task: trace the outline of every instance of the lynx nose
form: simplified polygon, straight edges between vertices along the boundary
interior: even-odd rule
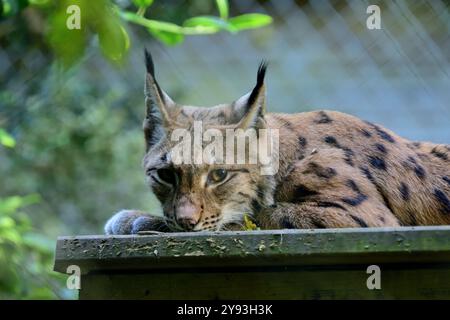
[[[196,206],[193,203],[189,202],[183,202],[178,208],[176,214],[176,219],[179,224],[184,228],[188,229],[189,230],[191,229],[199,222],[200,218],[200,212]]]

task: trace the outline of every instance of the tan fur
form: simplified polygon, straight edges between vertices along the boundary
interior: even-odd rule
[[[449,196],[450,192],[450,184],[448,178],[450,174],[450,154],[448,146],[428,143],[414,144],[379,126],[372,125],[350,115],[332,111],[322,111],[288,115],[272,114],[267,115],[269,125],[282,129],[280,154],[284,155],[282,169],[277,177],[278,185],[275,199],[279,208],[270,213],[260,216],[264,225],[269,228],[280,227],[280,221],[284,219],[287,227],[290,222],[293,226],[302,228],[321,227],[386,226],[409,225],[431,225],[450,224],[450,214],[448,204],[439,195]],[[331,168],[335,173],[326,178],[319,168]],[[295,148],[294,144],[299,141],[299,136],[307,143],[303,149]],[[301,192],[295,193],[299,185],[315,194],[309,195]],[[360,192],[356,192],[349,181],[353,181]],[[361,203],[357,201],[343,201],[343,199],[358,200],[359,195]],[[325,116],[331,121],[319,122]]]
[[[147,116],[144,122],[147,152],[143,162],[150,186],[162,204],[165,218],[155,218],[134,210],[117,213],[107,224],[104,231],[109,234],[135,233],[141,230],[175,231],[180,230],[225,230],[241,228],[244,214],[249,214],[262,229],[293,228],[318,228],[373,227],[409,225],[437,225],[450,224],[450,146],[411,142],[380,126],[363,121],[353,116],[333,111],[320,111],[292,114],[265,114],[264,83],[265,65],[261,65],[258,74],[258,82],[252,92],[229,105],[221,105],[211,108],[181,106],[174,103],[159,87],[154,78],[152,63],[147,75]],[[204,128],[216,128],[224,132],[228,128],[269,128],[280,129],[279,170],[275,176],[262,176],[259,165],[233,165],[185,164],[175,165],[168,156],[175,143],[167,139],[173,130],[180,127],[192,130],[193,123],[202,120]],[[226,170],[228,179],[217,184],[209,183],[211,172],[216,169]],[[174,175],[174,182],[169,184],[160,182],[161,169]],[[187,225],[180,222],[180,213],[189,214],[195,221]]]

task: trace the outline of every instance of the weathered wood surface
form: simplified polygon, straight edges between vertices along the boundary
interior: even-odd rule
[[[381,265],[381,290],[368,290],[366,283],[368,276],[365,266],[350,269],[343,267],[327,269],[319,268],[298,269],[294,268],[245,270],[236,271],[212,270],[200,272],[196,270],[187,270],[183,272],[131,273],[113,273],[91,274],[83,277],[81,282],[80,299],[137,299],[216,300],[241,299],[245,300],[260,299],[306,299],[311,300],[328,299],[450,299],[450,268],[423,268],[408,265],[406,269],[398,266],[393,267]]]
[[[436,227],[373,228],[359,229],[285,230],[234,232],[180,233],[137,236],[88,236],[62,237],[58,239],[56,251],[55,270],[64,273],[69,265],[79,265],[83,274],[80,298],[86,299],[99,298],[194,299],[258,299],[315,299],[354,298],[384,299],[403,298],[450,298],[450,227]],[[382,272],[382,290],[368,290],[366,284],[366,267],[372,264],[380,265]]]
[[[75,264],[81,266],[83,271],[118,269],[143,269],[203,267],[282,266],[297,265],[320,265],[380,263],[429,262],[450,263],[450,227],[405,228],[330,229],[320,230],[285,230],[263,231],[184,233],[138,236],[87,236],[61,237],[57,240],[55,271],[65,272],[68,265]]]

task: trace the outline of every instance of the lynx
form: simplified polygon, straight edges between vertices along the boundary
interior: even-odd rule
[[[286,229],[441,225],[450,223],[450,146],[425,142],[411,142],[380,126],[343,113],[325,110],[294,114],[266,113],[264,80],[267,65],[263,62],[258,69],[256,84],[252,91],[232,103],[208,108],[178,105],[162,90],[156,80],[151,55],[146,51],[146,80],[145,89],[146,117],[143,124],[146,148],[143,164],[148,183],[162,205],[164,217],[153,216],[136,210],[123,210],[112,217],[105,226],[106,234],[132,234],[148,230],[167,232],[175,231],[228,230],[241,229],[246,214],[262,229]],[[272,175],[262,175],[258,164],[175,164],[169,154],[175,143],[168,138],[177,127],[191,130],[195,121],[201,121],[205,127],[221,130],[232,128],[279,129],[278,171]]]

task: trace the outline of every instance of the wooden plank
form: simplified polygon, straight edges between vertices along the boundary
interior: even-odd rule
[[[203,272],[196,271],[176,273],[134,273],[130,274],[120,273],[98,274],[87,275],[82,278],[80,294],[80,299],[176,299],[180,300],[201,299],[215,300],[220,299],[450,299],[450,268],[420,268],[416,266],[390,266],[381,266],[381,290],[369,290],[366,285],[367,278],[366,267],[346,269],[327,269],[301,270],[291,269],[242,272],[217,271]]]
[[[404,263],[450,263],[450,227],[446,226],[432,227],[372,228],[304,230],[271,230],[263,231],[180,233],[139,236],[88,236],[60,237],[57,242],[55,265],[54,270],[64,273],[69,265],[77,264],[85,274],[94,271],[121,270],[207,268],[226,268],[294,266],[311,266]]]

